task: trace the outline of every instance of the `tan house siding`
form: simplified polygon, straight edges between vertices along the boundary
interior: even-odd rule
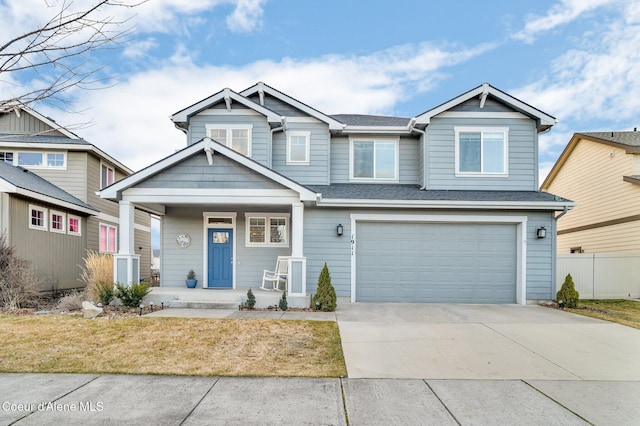
[[[40,134],[50,136],[63,136],[63,134],[53,128],[40,120],[27,113],[22,111],[19,116],[13,112],[9,113],[0,114],[0,133],[22,134],[29,135]]]
[[[57,233],[49,231],[29,229],[29,205],[35,205],[43,208],[66,212],[58,207],[10,196],[10,230],[11,228],[10,243],[15,247],[17,256],[29,261],[42,280],[41,290],[45,291],[60,290],[80,287],[83,285],[79,282],[80,266],[85,253],[84,249],[87,237],[86,218],[81,218],[81,224],[82,236],[77,236]]]
[[[57,186],[81,200],[87,203],[87,173],[86,164],[87,152],[75,152],[60,150],[47,150],[44,145],[43,148],[32,150],[17,149],[14,151],[26,152],[30,151],[35,152],[65,152],[66,156],[67,166],[65,170],[49,168],[35,168],[30,170]]]
[[[104,214],[116,217],[119,217],[119,208],[118,204],[112,201],[101,198],[95,193],[101,189],[100,182],[101,177],[100,166],[101,162],[99,158],[93,155],[87,155],[87,203],[100,210]],[[116,173],[116,180],[121,179],[125,176],[120,173]],[[105,163],[112,167],[113,167],[113,164]]]
[[[623,176],[633,174],[635,163],[634,155],[626,153],[624,149],[582,139],[576,145],[555,177],[546,190],[551,193],[564,197],[577,202],[577,206],[558,221],[558,253],[569,253],[572,247],[581,247],[587,253],[601,252],[640,251],[640,223],[636,221],[628,221],[640,213],[640,186],[623,181]],[[615,223],[626,220],[626,223]]]

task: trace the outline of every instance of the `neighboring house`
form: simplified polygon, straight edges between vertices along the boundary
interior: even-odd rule
[[[132,171],[104,152],[48,118],[23,105],[7,104],[0,106],[0,227],[19,256],[30,261],[33,269],[37,270],[43,280],[43,290],[58,290],[81,287],[80,270],[87,249],[107,253],[116,253],[118,248],[119,209],[117,203],[99,198],[97,194],[100,189],[132,173]],[[136,252],[142,256],[142,278],[150,277],[151,254],[149,213],[136,210],[135,216]]]
[[[131,217],[136,206],[161,216],[161,287],[183,287],[187,270],[196,270],[201,288],[259,288],[264,270],[274,268],[277,256],[291,256],[288,293],[293,297],[314,293],[320,270],[326,261],[338,296],[361,302],[403,301],[408,302],[517,303],[555,297],[555,213],[572,207],[574,203],[538,190],[538,134],[553,127],[555,118],[485,83],[413,118],[345,114],[327,115],[261,82],[239,93],[227,88],[172,115],[172,122],[187,135],[187,147],[101,191],[101,197],[119,201],[121,217]],[[121,227],[121,251],[117,256],[116,280],[131,280],[136,277],[135,239],[131,228]]]
[[[545,180],[541,186],[542,190],[558,194],[576,201],[578,206],[570,212],[558,223],[558,254],[583,253],[640,252],[640,132],[634,131],[625,132],[601,132],[575,133]]]

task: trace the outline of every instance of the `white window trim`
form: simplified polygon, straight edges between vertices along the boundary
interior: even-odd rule
[[[48,215],[48,209],[38,206],[30,204],[28,212],[28,228],[36,230],[47,231],[48,229],[47,225]],[[43,226],[32,225],[31,219],[33,218],[31,214],[33,210],[35,210],[43,212]]]
[[[57,233],[65,234],[66,232],[67,222],[66,224],[67,217],[66,213],[59,211],[54,210],[50,210],[49,213],[49,224],[50,232]],[[53,215],[57,215],[62,217],[62,229],[54,229],[53,224]]]
[[[104,223],[100,222],[99,224],[98,243],[98,249],[100,253],[105,253],[116,254],[118,251],[118,226],[112,225],[113,224]],[[100,250],[100,228],[103,226],[107,227],[107,238],[109,234],[108,232],[108,228],[113,228],[115,229],[114,238],[114,250],[113,252],[109,251],[108,250],[109,245],[107,241],[107,250],[105,251]]]
[[[310,139],[311,131],[287,131],[286,146],[286,151],[287,155],[286,162],[287,165],[310,165]],[[301,161],[291,160],[291,137],[301,137],[299,136],[305,137],[306,142],[305,145],[305,160]]]
[[[246,247],[289,247],[290,235],[290,213],[256,213],[252,212],[250,213],[245,213],[245,241]],[[286,223],[285,225],[287,230],[285,237],[285,241],[282,243],[274,243],[270,242],[270,219],[285,219]],[[265,218],[265,242],[262,243],[250,242],[250,218]]]
[[[367,137],[349,136],[349,176],[350,182],[374,182],[379,183],[383,182],[394,183],[399,183],[399,138],[373,137]],[[375,166],[375,142],[395,142],[395,178],[375,178],[375,169],[373,178],[364,178],[354,177],[354,142],[374,142],[374,168]]]
[[[67,232],[69,235],[80,236],[82,235],[82,222],[81,217],[69,214],[70,215],[67,215],[66,223],[67,227]],[[70,219],[77,219],[78,223],[78,232],[74,232],[70,230],[69,223]]]
[[[38,151],[3,151],[6,152],[13,152],[13,165],[22,167],[30,169],[42,169],[63,170],[67,170],[67,151],[62,152]],[[35,165],[19,165],[19,155],[22,154],[38,154],[42,155],[42,165],[37,166]],[[48,166],[48,154],[63,154],[63,166]]]
[[[508,177],[509,165],[508,161],[509,153],[509,127],[462,127],[454,126],[455,138],[455,177]],[[460,149],[459,134],[462,133],[475,133],[474,132],[482,134],[488,132],[499,132],[504,134],[504,147],[503,158],[504,172],[464,172],[460,171]],[[485,144],[481,143],[481,169],[483,168],[484,158],[482,151]]]
[[[100,187],[101,189],[112,184],[116,182],[116,177],[115,168],[109,164],[102,161],[100,161],[100,166],[99,170],[100,178]],[[103,182],[102,177],[102,168],[103,166],[108,168],[109,170],[113,171],[113,181],[111,184],[107,185]]]
[[[218,129],[222,129],[226,130],[226,138],[225,145],[231,149],[232,149],[232,130],[247,130],[248,137],[247,146],[247,157],[251,158],[252,154],[252,134],[253,124],[206,124],[206,136],[210,137],[210,130]]]
[[[17,159],[17,154],[15,151],[7,150],[1,150],[0,148],[0,151],[6,154],[7,153],[8,153],[12,154],[12,158],[11,162],[8,162],[4,160],[0,160],[0,161],[4,161],[8,163],[9,164],[16,165]]]

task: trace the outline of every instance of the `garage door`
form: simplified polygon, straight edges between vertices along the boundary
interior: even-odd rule
[[[366,302],[433,302],[456,303],[516,303],[516,224],[426,223],[361,222],[357,226],[356,277],[356,300]]]

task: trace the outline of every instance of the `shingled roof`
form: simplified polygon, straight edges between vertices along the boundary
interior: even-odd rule
[[[83,211],[88,210],[98,212],[98,210],[65,191],[48,181],[34,173],[22,167],[16,166],[0,161],[0,178],[17,187],[43,196],[48,197],[79,207]]]
[[[341,122],[350,126],[406,126],[409,124],[410,118],[386,116],[355,114],[338,114],[329,116]]]
[[[600,139],[606,141],[626,145],[632,147],[640,147],[640,132],[636,131],[615,131],[611,132],[584,132],[576,133],[577,136],[583,136]]]

